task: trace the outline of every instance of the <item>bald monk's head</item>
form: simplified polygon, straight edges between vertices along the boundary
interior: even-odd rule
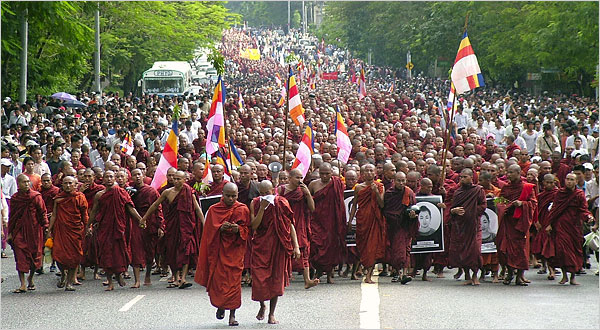
[[[103,183],[106,187],[110,189],[115,183],[115,174],[112,170],[108,170],[104,172],[103,181]]]
[[[142,170],[138,168],[135,169],[131,171],[131,176],[133,181],[133,185],[138,188],[143,187],[144,183],[144,174]]]
[[[288,177],[289,183],[293,189],[297,188],[302,182],[303,178],[302,173],[298,168],[296,168],[291,170],[290,169]]]
[[[180,188],[182,187],[186,180],[186,174],[182,171],[176,171],[174,175],[173,176],[173,183],[175,187],[179,189]]]
[[[565,179],[565,187],[570,190],[575,190],[576,188],[577,182],[577,178],[576,174],[572,173],[567,174],[566,178]]]
[[[17,176],[17,181],[18,191],[21,191],[26,192],[30,190],[30,181],[28,177],[24,174],[21,174]]]
[[[75,177],[77,175],[77,171],[73,168],[71,167],[69,168],[63,169],[63,172],[65,176],[71,176]]]
[[[357,184],[358,180],[358,176],[355,170],[347,170],[345,174],[346,189],[352,189]]]
[[[173,167],[172,167],[167,170],[167,174],[166,176],[168,185],[169,184],[174,184],[174,176],[177,171],[177,169]]]
[[[223,181],[224,172],[224,168],[222,165],[218,164],[217,164],[213,166],[211,170],[212,172],[213,182],[217,183],[221,183],[222,179]]]
[[[238,188],[236,184],[229,182],[224,185],[221,201],[229,207],[233,205],[237,201],[238,195]]]
[[[374,179],[375,177],[375,167],[374,165],[369,163],[370,164],[366,164],[361,167],[361,175],[365,182],[369,184],[369,186]]]
[[[259,192],[261,196],[272,195],[273,193],[273,186],[270,180],[264,180],[260,182],[258,186]]]
[[[70,176],[66,176],[62,181],[62,189],[67,193],[72,193],[76,189],[78,181],[75,177]]]
[[[473,171],[469,168],[464,168],[460,173],[460,181],[461,185],[466,186],[470,186],[473,182]]]
[[[554,189],[556,186],[555,176],[552,174],[545,174],[543,178],[543,186],[546,191],[550,191]]]
[[[240,177],[240,181],[246,185],[250,182],[252,173],[252,167],[246,163],[239,168]]]
[[[404,188],[406,184],[406,175],[404,172],[400,171],[396,173],[395,172],[394,181],[394,185],[396,189],[400,190],[404,189]]]
[[[322,182],[326,184],[329,183],[330,180],[333,173],[333,169],[329,163],[324,163],[320,165],[319,170],[319,175]]]
[[[521,170],[520,166],[516,164],[513,164],[509,166],[507,170],[507,176],[511,183],[512,182],[516,182],[520,180],[521,174]]]

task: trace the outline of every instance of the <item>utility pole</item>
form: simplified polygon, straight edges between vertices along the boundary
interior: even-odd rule
[[[370,67],[372,64],[372,48],[369,48],[368,57],[368,63]]]
[[[307,26],[306,25],[307,20],[306,19],[306,12],[305,1],[303,0],[302,3],[302,20],[303,30],[303,34],[306,34],[307,31],[306,30]]]
[[[411,69],[410,64],[412,63],[411,59],[411,56],[410,49],[407,53],[406,57],[407,59],[407,78],[410,79],[412,78],[412,67]]]
[[[95,18],[95,42],[96,46],[95,59],[95,86],[94,90],[98,93],[100,100],[100,105],[102,101],[102,90],[100,78],[100,22],[99,1],[97,7]]]
[[[21,51],[20,74],[20,82],[19,103],[24,104],[27,100],[27,82],[28,46],[28,10],[27,8],[23,10],[21,17]]]
[[[287,11],[288,25],[287,23],[288,29],[288,35],[292,33],[289,32],[291,32],[290,30],[291,26],[290,7],[290,0],[288,0],[287,5],[288,9]]]

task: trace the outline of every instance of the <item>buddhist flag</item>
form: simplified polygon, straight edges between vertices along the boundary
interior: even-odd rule
[[[206,184],[209,184],[213,182],[212,172],[210,166],[211,166],[210,159],[211,156],[207,154],[205,154],[206,158],[205,163],[205,168],[203,172],[202,182]]]
[[[172,128],[169,134],[160,159],[156,169],[155,174],[151,183],[151,186],[157,190],[166,184],[167,180],[166,175],[168,170],[172,167],[177,168],[178,139],[178,129],[179,107],[177,104],[174,109]]]
[[[451,81],[451,86],[449,96],[448,95],[447,111],[450,112],[453,107],[455,111],[458,103],[454,104],[454,102],[455,90],[454,85]]]
[[[231,167],[234,168],[238,168],[243,165],[244,165],[244,163],[237,150],[232,140],[230,138],[229,142],[229,146],[231,151],[232,156],[233,156],[231,160]]]
[[[134,150],[133,140],[131,137],[130,133],[128,132],[125,138],[122,143],[121,150],[124,153],[131,156]]]
[[[275,80],[277,84],[278,87],[281,87],[282,83],[282,80],[280,75],[278,74],[280,73],[276,73],[275,76]]]
[[[336,106],[336,114],[335,131],[337,142],[336,140],[338,152],[337,159],[346,164],[351,152],[352,146],[343,117],[339,111],[339,107]]]
[[[392,82],[388,90],[389,93],[394,93],[395,89],[395,84],[396,83]]]
[[[283,106],[285,104],[286,96],[286,88],[284,85],[281,90],[280,96],[278,100],[277,105],[278,108]]]
[[[225,133],[224,114],[223,107],[225,96],[225,92],[224,83],[219,75],[215,88],[207,124],[207,128],[206,153],[208,157],[209,157],[221,147],[226,146]]]
[[[302,173],[303,177],[306,175],[310,167],[312,158],[312,154],[314,153],[314,136],[311,123],[309,122],[306,128],[305,133],[301,141],[293,164],[291,169],[298,168]]]
[[[290,67],[288,83],[289,107],[289,115],[296,125],[302,126],[305,121],[304,112],[301,101],[297,86],[295,77]]]
[[[231,181],[231,173],[229,168],[228,161],[227,157],[223,155],[223,153],[220,149],[216,151],[216,155],[217,159],[216,158],[216,163],[222,165],[224,169],[224,179],[228,181]]]
[[[460,44],[453,68],[452,69],[451,77],[457,96],[466,92],[485,85],[477,59],[467,34],[466,29]]]
[[[359,80],[358,84],[359,84],[358,88],[358,92],[359,100],[362,100],[367,95],[366,88],[366,81],[365,76],[364,69],[361,69],[360,74]]]

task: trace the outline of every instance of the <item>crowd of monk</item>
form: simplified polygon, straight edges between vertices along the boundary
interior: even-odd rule
[[[373,283],[373,275],[390,276],[393,283],[406,284],[418,276],[429,282],[428,271],[442,278],[446,269],[457,269],[456,280],[464,276],[466,285],[478,285],[490,275],[493,283],[529,285],[525,271],[532,267],[552,281],[561,272],[560,284],[577,285],[576,276],[589,268],[589,251],[583,246],[584,234],[598,229],[598,154],[583,150],[597,143],[597,104],[576,98],[558,102],[541,98],[534,108],[525,107],[527,96],[500,98],[494,89],[485,95],[473,93],[461,102],[448,138],[445,132],[445,117],[433,100],[448,87],[439,82],[423,78],[399,82],[398,91],[385,92],[369,87],[367,98],[356,98],[356,88],[343,81],[322,82],[312,93],[301,92],[307,120],[312,120],[315,134],[315,152],[307,175],[291,167],[303,130],[290,121],[288,136],[284,136],[284,110],[276,105],[279,92],[274,81],[253,71],[263,63],[234,58],[244,64],[244,73],[236,72],[245,91],[244,109],[234,93],[229,93],[224,108],[231,139],[238,149],[243,166],[228,170],[211,158],[212,183],[203,189],[207,115],[210,105],[192,97],[169,100],[152,96],[103,99],[103,107],[93,103],[72,122],[56,116],[30,131],[16,124],[8,142],[22,148],[2,147],[2,213],[6,229],[2,237],[11,245],[21,283],[15,294],[35,290],[34,272],[43,273],[43,247],[52,249],[52,258],[61,271],[57,286],[71,292],[86,279],[86,268],[93,269],[93,280],[104,276],[107,292],[124,285],[133,270],[133,288],[152,285],[152,274],[168,278],[168,288],[186,289],[193,285],[188,276],[205,288],[220,320],[229,309],[229,325],[236,325],[235,312],[241,305],[242,285],[251,286],[253,300],[260,303],[257,319],[276,323],[275,306],[296,272],[302,276],[306,290],[318,286],[323,275],[330,284],[338,276]],[[419,226],[416,196],[442,196],[438,205],[443,215],[444,252],[411,254],[411,244],[417,239]],[[167,171],[167,183],[159,191],[150,186],[167,134],[163,121],[169,122],[175,102],[185,107],[179,137],[178,164]],[[496,199],[499,227],[494,241],[498,252],[481,254],[482,232],[480,219],[490,198]],[[347,164],[338,160],[332,107],[338,107],[348,127],[352,148]],[[561,111],[546,122],[540,109],[571,104],[587,109],[581,119]],[[126,135],[121,125],[129,121],[135,148],[131,156],[121,151]],[[373,68],[372,86],[389,82],[386,69]],[[240,41],[251,37],[241,30],[227,31],[223,42],[232,49],[228,36]],[[222,196],[203,213],[202,202],[210,196]],[[267,166],[274,162],[284,163],[285,169],[275,174]],[[356,231],[356,246],[347,246],[347,233]],[[349,208],[343,198],[345,190],[355,191]],[[485,115],[468,121],[463,109]],[[279,70],[276,61],[268,59],[268,70]],[[531,144],[528,134],[538,136]],[[205,102],[213,91],[206,89]]]

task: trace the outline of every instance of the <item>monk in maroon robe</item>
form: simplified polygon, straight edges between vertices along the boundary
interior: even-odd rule
[[[542,182],[544,189],[538,196],[538,221],[533,224],[537,228],[537,233],[532,242],[531,251],[534,255],[542,260],[543,268],[537,274],[544,274],[548,271],[549,272],[548,279],[553,280],[555,276],[555,270],[553,265],[549,262],[555,254],[555,250],[554,243],[547,231],[545,230],[550,223],[550,219],[548,216],[550,212],[549,208],[551,203],[553,203],[555,196],[559,189],[556,186],[557,181],[553,174],[546,174],[543,179]]]
[[[285,287],[289,285],[292,268],[292,257],[297,259],[301,256],[295,229],[293,213],[287,200],[280,196],[273,196],[274,190],[271,181],[265,180],[259,184],[260,197],[255,198],[251,204],[251,226],[254,231],[252,257],[252,300],[260,302],[260,308],[256,317],[259,321],[264,319],[266,308],[264,301],[270,300],[268,320],[269,325],[278,323],[274,315],[278,297],[283,295]]]
[[[132,264],[134,271],[135,283],[131,288],[139,288],[140,284],[140,267],[148,266],[146,270],[144,285],[151,285],[151,272],[152,266],[157,250],[158,239],[164,235],[165,225],[161,205],[159,205],[158,210],[147,219],[146,228],[142,229],[137,226],[132,226],[130,244],[132,252]],[[133,185],[137,192],[132,196],[132,200],[139,214],[145,214],[148,209],[160,196],[156,189],[144,183],[144,173],[139,169],[132,170]]]
[[[294,267],[297,263],[297,268],[302,271],[305,284],[305,290],[320,283],[318,278],[310,280],[309,261],[311,230],[311,214],[315,209],[315,203],[307,186],[302,181],[302,173],[299,169],[294,169],[289,172],[289,183],[278,187],[277,194],[286,198],[289,203],[294,215],[294,222],[299,246],[301,254],[301,258],[297,260],[293,263],[293,270],[296,271]]]
[[[120,287],[125,285],[122,273],[126,271],[131,261],[131,251],[127,243],[126,230],[127,223],[131,221],[128,217],[133,217],[140,226],[145,227],[145,224],[134,207],[130,196],[126,191],[115,183],[115,173],[109,170],[104,172],[104,184],[106,188],[95,195],[93,204],[94,206],[90,214],[90,223],[97,222],[98,265],[104,269],[107,277],[108,285],[106,291],[112,291],[114,288],[112,280],[113,274],[116,274]],[[88,234],[92,233],[92,228],[88,224]]]
[[[59,193],[60,189],[52,184],[51,178],[50,174],[46,173],[41,177],[41,188],[40,192],[41,194],[49,216],[52,212],[54,203],[54,199]]]
[[[75,291],[73,285],[75,282],[76,270],[83,257],[83,242],[85,227],[88,221],[88,206],[84,194],[76,190],[76,186],[77,180],[73,177],[65,177],[63,180],[63,189],[58,195],[53,206],[52,214],[49,227],[49,236],[53,237],[52,257],[58,264],[61,271],[61,279],[59,282],[59,287],[65,286],[65,291]]]
[[[310,257],[311,263],[316,270],[316,278],[320,277],[321,270],[327,274],[327,283],[333,283],[333,271],[334,267],[344,262],[346,255],[346,243],[345,239],[347,230],[346,221],[347,223],[344,199],[344,184],[339,177],[332,176],[333,172],[329,164],[325,163],[319,167],[320,180],[315,180],[310,183],[308,187],[308,193],[313,195],[314,203],[315,206],[310,226],[311,235],[310,240]]]
[[[197,224],[203,222],[204,217],[193,189],[185,183],[185,173],[181,171],[177,171],[173,178],[173,182],[174,186],[164,191],[160,196],[148,209],[142,219],[145,224],[147,220],[158,208],[158,206],[166,200],[166,206],[163,211],[166,224],[164,236],[166,249],[165,256],[165,263],[168,264],[175,277],[175,282],[168,285],[169,288],[177,287],[184,289],[192,286],[192,283],[186,282],[186,277],[190,266],[196,262],[199,245],[197,241],[197,231],[201,230]]]
[[[350,215],[350,220],[356,216],[356,240],[362,265],[367,268],[367,273],[365,277],[365,283],[375,283],[371,280],[375,263],[384,258],[388,243],[386,231],[387,224],[381,210],[384,205],[384,188],[382,184],[374,180],[375,176],[375,166],[371,164],[365,164],[361,169],[361,175],[365,182],[356,186],[354,200]],[[350,228],[350,222],[347,227]]]
[[[477,273],[482,266],[481,247],[482,241],[481,224],[480,219],[486,208],[487,204],[482,186],[474,185],[472,179],[473,171],[467,168],[461,171],[460,178],[460,187],[455,191],[450,208],[450,228],[451,228],[449,252],[449,263],[451,267],[455,267],[462,268],[465,274],[465,285],[480,285]],[[468,271],[472,270],[472,275]]]
[[[223,319],[225,310],[230,310],[229,325],[234,326],[239,325],[235,318],[235,312],[241,305],[241,288],[240,283],[244,266],[244,258],[246,247],[246,242],[249,238],[250,212],[246,205],[237,201],[238,193],[236,184],[228,183],[223,190],[223,195],[220,202],[210,207],[203,225],[203,231],[196,271],[194,280],[199,284],[206,287],[212,305],[217,308],[216,319]]]
[[[238,201],[244,204],[249,208],[251,203],[254,198],[259,196],[258,185],[255,181],[251,180],[252,173],[252,169],[249,165],[245,164],[239,168],[240,177],[240,181],[236,184],[238,188]],[[242,274],[242,284],[251,285],[251,278],[250,274],[251,268],[252,239],[246,240],[247,244],[246,253],[244,257],[244,270]],[[250,231],[250,235],[252,235],[252,231]]]
[[[551,168],[552,173],[556,176],[560,184],[559,186],[564,188],[566,175],[571,172],[571,166],[567,165],[562,162],[562,154],[558,151],[554,151],[551,156],[552,163]]]
[[[528,269],[529,263],[527,244],[529,232],[537,207],[537,197],[535,194],[535,185],[523,182],[520,175],[521,169],[518,165],[514,164],[507,169],[507,176],[510,182],[501,189],[500,196],[509,201],[503,213],[505,214],[500,215],[499,227],[496,239],[496,243],[500,264],[508,267],[508,272],[504,279],[503,283],[507,285],[511,283],[515,268],[517,271],[516,285],[527,286],[527,281],[524,277],[524,271]]]
[[[225,184],[229,182],[224,179],[224,170],[223,165],[217,164],[212,167],[211,171],[212,173],[213,181],[210,185],[210,190],[206,194],[206,196],[210,196],[221,195]]]
[[[91,234],[85,235],[83,245],[83,256],[81,262],[82,268],[80,274],[80,279],[85,280],[85,267],[94,267],[94,279],[99,279],[98,273],[98,260],[97,243],[96,224],[90,223],[93,229]],[[88,206],[88,216],[93,208],[95,194],[96,195],[100,191],[104,190],[106,186],[95,183],[95,172],[91,169],[85,169],[82,180],[83,182],[79,189],[85,196]]]
[[[407,274],[411,259],[410,254],[412,241],[417,235],[419,224],[415,211],[408,212],[408,208],[416,203],[414,192],[409,187],[405,186],[406,182],[406,176],[402,171],[395,174],[394,184],[391,189],[385,192],[383,212],[388,226],[387,231],[390,243],[388,253],[387,260],[399,273],[392,278],[392,282],[400,282],[404,284],[408,283],[412,278]]]
[[[587,202],[583,191],[577,188],[577,178],[575,174],[571,173],[565,177],[565,187],[559,189],[554,198],[552,207],[548,216],[549,220],[549,224],[546,229],[550,234],[555,246],[555,253],[551,263],[561,268],[563,276],[559,284],[565,284],[568,280],[567,272],[571,273],[570,282],[571,285],[579,285],[575,280],[575,273],[581,269],[584,263],[583,254],[583,220],[590,222],[594,221],[592,214],[588,211]]]
[[[164,235],[158,239],[157,248],[157,268],[156,274],[160,274],[162,278],[168,276],[168,266],[165,262],[166,248],[166,239]],[[167,180],[166,184],[162,187],[158,189],[158,193],[161,194],[168,189],[173,187],[174,177],[177,169],[172,167],[167,170],[167,174],[166,176]],[[165,199],[161,205],[163,213],[163,219],[164,217],[164,210],[168,207],[169,201],[168,199]],[[168,283],[174,283],[175,274],[172,274],[172,276]],[[165,218],[165,233],[168,219]]]
[[[28,290],[35,290],[35,286],[33,280],[34,271],[42,267],[42,254],[44,242],[44,232],[48,226],[47,215],[47,211],[44,202],[40,193],[31,189],[29,179],[26,175],[22,174],[17,177],[18,192],[11,196],[9,212],[8,231],[7,241],[11,246],[13,250],[17,269],[21,286],[13,292],[18,293],[22,293]],[[29,273],[26,286],[25,275],[28,271]]]

